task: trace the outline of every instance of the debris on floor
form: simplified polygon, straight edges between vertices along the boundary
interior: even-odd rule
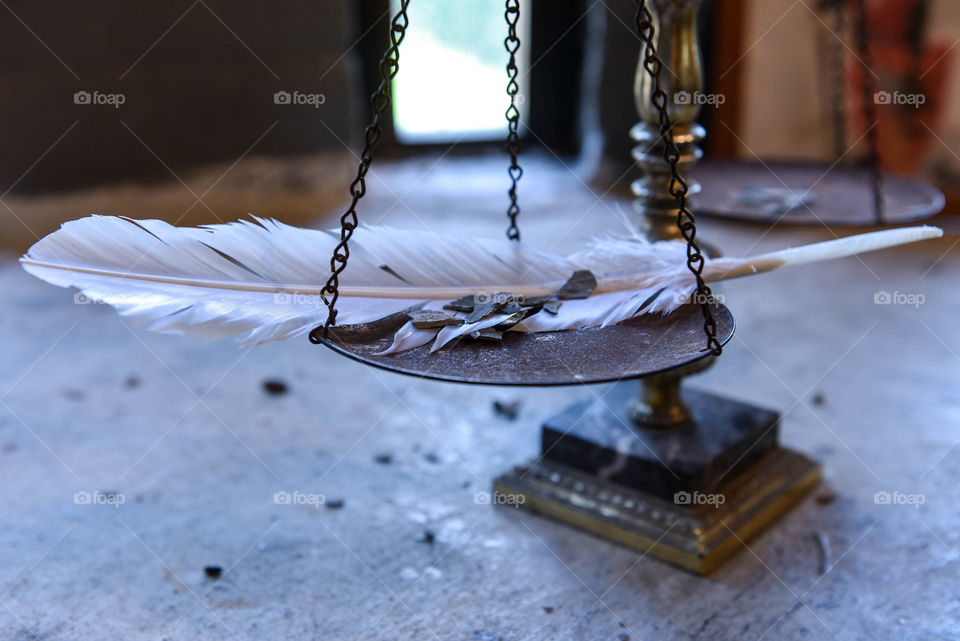
[[[262,383],[262,387],[265,393],[271,396],[278,396],[288,394],[288,386],[284,381],[277,379],[265,379]]]
[[[519,400],[503,401],[498,399],[493,402],[494,411],[499,415],[512,421],[517,418],[521,402]]]
[[[812,534],[818,544],[820,551],[820,557],[819,574],[823,575],[830,571],[832,564],[831,555],[832,557],[831,547],[827,535],[821,531],[817,531]]]
[[[829,484],[823,484],[821,488],[815,496],[816,503],[822,506],[831,505],[838,497],[836,492]]]

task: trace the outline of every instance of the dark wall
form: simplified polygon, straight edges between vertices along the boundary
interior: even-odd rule
[[[169,176],[164,163],[177,172],[206,162],[232,162],[244,154],[288,154],[340,148],[355,139],[363,114],[357,114],[360,63],[352,47],[358,35],[358,3],[345,0],[282,0],[261,3],[250,0],[8,0],[0,12],[0,194],[16,182],[16,190],[58,189],[136,178]],[[275,104],[274,93],[282,91],[324,95],[323,105]],[[74,103],[77,91],[122,95],[120,106]]]
[[[586,25],[587,3],[583,0],[560,2],[553,0],[533,0],[530,50],[530,60],[533,65],[529,77],[531,98],[529,117],[529,126],[536,143],[548,146],[557,153],[567,153],[578,150],[580,142],[580,116],[582,80]]]
[[[638,120],[633,94],[634,77],[641,47],[639,39],[634,30],[636,6],[634,2],[615,2],[597,6],[602,12],[606,21],[604,44],[602,82],[600,86],[600,104],[601,120],[604,137],[604,156],[619,168],[626,169],[632,164],[630,150],[634,143],[629,139],[629,130]]]
[[[629,130],[639,119],[634,100],[633,87],[641,46],[635,25],[636,4],[632,1],[601,4],[592,9],[601,13],[605,22],[602,82],[600,92],[602,129],[604,134],[604,153],[608,160],[626,170],[632,162],[630,151],[634,143],[629,137]],[[703,54],[703,67],[706,92],[718,91],[713,82],[718,71],[716,58],[717,36],[714,27],[718,22],[720,5],[726,5],[727,13],[743,4],[736,0],[725,0],[721,3],[705,0],[701,6],[699,25],[700,40]],[[716,109],[703,109],[698,120],[707,127],[708,135],[702,144],[706,153],[710,153],[714,138],[710,133],[724,134],[719,123],[712,123],[708,120],[716,114]],[[729,69],[730,60],[721,63],[723,69]],[[723,87],[725,93],[732,94],[732,88]],[[739,57],[739,40],[734,47]],[[732,122],[734,117],[727,115],[726,122]],[[727,107],[733,109],[735,100]],[[724,39],[734,34],[725,33]]]

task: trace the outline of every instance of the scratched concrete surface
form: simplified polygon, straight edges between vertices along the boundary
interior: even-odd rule
[[[627,549],[525,513],[474,502],[496,474],[536,454],[539,421],[572,400],[602,395],[604,387],[539,390],[489,389],[419,381],[369,369],[300,340],[242,351],[230,342],[211,343],[131,332],[106,306],[74,304],[73,294],[30,278],[7,255],[0,266],[2,364],[0,382],[0,639],[118,639],[456,639],[484,641],[534,639],[960,639],[958,582],[960,430],[957,235],[939,241],[730,283],[722,289],[738,321],[737,333],[720,362],[691,384],[782,410],[784,442],[823,461],[834,502],[807,501],[709,578],[697,578]],[[505,173],[500,164],[426,159],[376,169],[364,215],[390,224],[420,227],[435,213],[440,227],[472,234],[501,234]],[[610,211],[617,197],[600,202],[560,164],[534,161],[523,179],[525,239],[566,251],[594,231],[617,229]],[[789,230],[703,221],[703,235],[732,255],[832,237],[826,229]],[[922,306],[873,304],[879,290],[925,296]],[[873,499],[879,490],[924,497],[923,505],[879,505]],[[491,410],[494,399],[521,401],[519,416],[512,422]],[[833,568],[821,577],[818,531],[830,541]],[[270,397],[261,386],[268,377],[286,381],[289,393]],[[297,493],[298,505],[274,502],[277,492]],[[206,577],[204,566],[223,567],[219,581]],[[324,495],[327,505],[310,506],[313,495]],[[244,212],[217,212],[226,219]]]

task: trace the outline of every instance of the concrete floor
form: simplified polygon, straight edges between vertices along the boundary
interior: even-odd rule
[[[782,410],[784,442],[823,461],[828,482],[790,515],[709,578],[697,578],[650,558],[520,511],[475,503],[497,474],[537,453],[539,421],[574,399],[590,398],[603,387],[530,390],[476,388],[415,380],[369,369],[301,340],[240,351],[232,342],[211,343],[131,332],[106,306],[74,304],[73,294],[30,278],[7,256],[0,269],[4,305],[0,320],[0,484],[0,639],[27,639],[440,639],[484,641],[534,639],[959,639],[960,465],[960,358],[957,235],[939,241],[733,282],[722,288],[739,326],[722,359],[692,385]],[[501,166],[447,159],[378,167],[363,212],[386,212],[380,221],[418,228],[435,212],[441,228],[500,235],[506,175]],[[572,249],[591,232],[616,228],[608,206],[557,163],[532,163],[522,182],[524,238],[556,250]],[[789,230],[703,221],[703,235],[733,256],[833,237],[824,229]],[[922,306],[874,305],[879,290],[924,295]],[[921,506],[875,504],[877,491],[924,495]],[[493,400],[520,400],[520,415],[512,421],[492,411]],[[816,532],[829,539],[833,568],[823,576]],[[262,388],[265,378],[286,381],[288,393],[271,397]],[[274,502],[277,492],[297,493],[298,505]],[[223,567],[219,581],[206,577],[204,567]],[[308,504],[320,494],[326,505]]]

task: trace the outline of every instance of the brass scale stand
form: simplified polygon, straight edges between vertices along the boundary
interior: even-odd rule
[[[708,368],[735,331],[731,312],[715,302],[699,275],[704,263],[695,239],[696,225],[686,205],[687,185],[680,174],[701,155],[695,143],[704,135],[692,106],[667,115],[667,94],[660,82],[662,60],[690,62],[674,67],[681,79],[670,90],[699,90],[701,81],[695,29],[699,0],[637,0],[636,27],[645,45],[638,68],[636,89],[642,122],[631,132],[638,145],[634,153],[646,177],[633,185],[648,221],[648,236],[658,237],[653,226],[675,225],[688,244],[688,266],[698,280],[698,304],[686,304],[669,316],[640,316],[611,327],[538,334],[506,332],[500,345],[468,340],[430,355],[428,346],[388,356],[375,355],[391,343],[392,333],[339,332],[335,322],[338,279],[349,258],[348,241],[358,223],[355,206],[363,195],[371,150],[380,136],[379,118],[389,103],[389,83],[398,70],[398,49],[407,25],[408,0],[403,0],[391,24],[390,45],[380,63],[382,81],[371,99],[373,119],[367,128],[357,179],[351,184],[352,203],[341,219],[341,242],[331,260],[332,275],[323,293],[330,312],[326,324],[313,330],[310,340],[365,364],[413,376],[464,383],[519,386],[570,385],[615,382],[598,401],[572,405],[542,424],[542,453],[532,462],[515,468],[494,480],[494,493],[523,495],[523,507],[644,552],[691,571],[706,574],[790,508],[815,486],[821,476],[821,465],[778,444],[778,413],[715,395],[681,388],[682,378]],[[511,181],[508,237],[518,241],[516,187],[522,171],[517,163],[519,114],[515,106],[518,0],[507,0],[509,97],[508,122]],[[632,382],[640,379],[639,397]]]

